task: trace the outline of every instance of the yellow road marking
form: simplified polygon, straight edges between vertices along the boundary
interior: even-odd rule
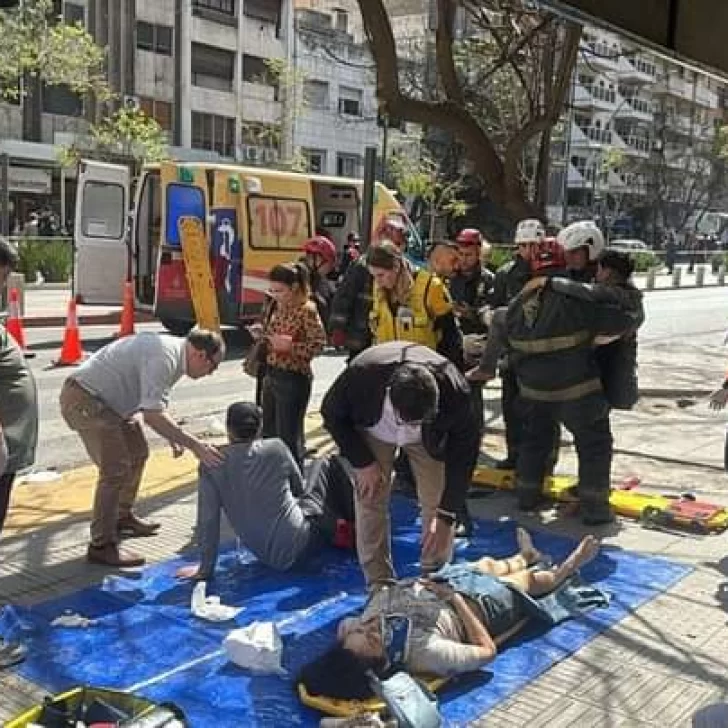
[[[46,484],[20,483],[14,487],[7,520],[3,530],[3,536],[22,535],[74,516],[90,514],[97,476],[96,467],[91,465],[64,471],[60,479]],[[140,499],[146,499],[193,487],[197,479],[197,461],[192,455],[186,454],[179,458],[173,458],[169,448],[165,447],[152,451],[148,460],[140,490]],[[333,449],[333,444],[327,432],[322,428],[320,414],[311,412],[305,419],[307,447],[318,447],[318,454],[322,455]]]

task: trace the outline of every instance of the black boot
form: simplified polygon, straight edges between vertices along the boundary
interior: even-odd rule
[[[464,505],[462,510],[457,513],[455,536],[459,538],[470,538],[473,534],[473,523],[466,504]]]
[[[500,470],[515,470],[516,466],[516,458],[509,456],[504,459],[497,461],[495,465],[495,469]]]

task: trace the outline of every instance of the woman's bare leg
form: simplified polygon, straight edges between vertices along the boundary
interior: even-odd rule
[[[559,565],[550,570],[538,571],[525,571],[508,575],[503,575],[503,580],[508,582],[532,596],[538,596],[550,593],[582,567],[591,561],[597,556],[600,546],[599,540],[591,534],[584,538],[569,556]]]
[[[490,557],[482,558],[472,564],[482,573],[494,576],[503,577],[526,571],[530,566],[541,558],[541,554],[534,546],[530,536],[524,528],[518,528],[516,534],[519,547],[519,553],[509,558],[497,560]]]

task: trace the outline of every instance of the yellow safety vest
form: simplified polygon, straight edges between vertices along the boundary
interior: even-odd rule
[[[414,283],[410,291],[406,305],[400,305],[394,316],[385,292],[374,285],[373,303],[370,315],[370,326],[375,344],[399,340],[423,345],[435,350],[441,337],[440,332],[435,330],[435,319],[447,312],[446,306],[451,307],[446,290],[440,281],[427,271],[420,269],[415,274]],[[431,288],[438,288],[439,297],[443,298],[442,306],[427,306]],[[437,308],[445,308],[439,312]]]

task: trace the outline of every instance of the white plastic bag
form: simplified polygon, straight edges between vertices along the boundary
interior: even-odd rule
[[[282,653],[282,642],[276,625],[272,622],[255,622],[246,627],[229,632],[223,643],[228,659],[240,667],[258,674],[286,674],[281,665]]]
[[[199,618],[214,622],[228,621],[233,619],[242,611],[243,607],[234,607],[221,604],[218,596],[206,597],[206,582],[199,582],[194,588],[191,601],[191,610],[193,615]]]

